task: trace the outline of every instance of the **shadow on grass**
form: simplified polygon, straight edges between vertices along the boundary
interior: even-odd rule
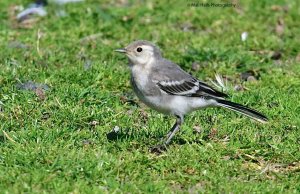
[[[123,130],[115,131],[113,130],[107,133],[106,136],[109,141],[120,141],[129,140],[144,139],[148,139],[159,138],[153,134],[141,132],[138,132],[135,130],[126,129],[128,130]]]
[[[110,141],[122,141],[148,139],[157,140],[157,143],[161,142],[164,139],[165,135],[166,134],[154,134],[141,132],[137,133],[133,130],[121,130],[116,132],[116,131],[113,130],[106,134],[107,139]],[[201,135],[193,134],[196,135],[200,138],[196,139],[189,140],[182,138],[181,139],[179,133],[177,138],[176,135],[172,140],[170,144],[171,145],[177,144],[180,145],[190,144],[194,143],[203,145],[203,142],[210,141],[210,139],[209,134],[204,134],[200,136]]]

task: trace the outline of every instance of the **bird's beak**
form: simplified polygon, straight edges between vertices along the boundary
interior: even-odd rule
[[[125,48],[120,48],[122,49],[116,49],[115,52],[126,53],[127,52]]]

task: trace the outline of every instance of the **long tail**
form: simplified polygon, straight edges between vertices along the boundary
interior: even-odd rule
[[[238,112],[255,120],[260,122],[265,123],[268,121],[268,118],[262,114],[258,112],[257,111],[244,106],[243,105],[228,101],[220,99],[217,99],[217,102],[219,106],[232,110]]]

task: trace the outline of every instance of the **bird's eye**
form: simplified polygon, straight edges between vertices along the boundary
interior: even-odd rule
[[[137,50],[137,52],[142,52],[143,49],[140,47],[138,47]]]

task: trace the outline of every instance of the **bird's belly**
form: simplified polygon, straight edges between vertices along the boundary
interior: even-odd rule
[[[142,96],[144,97],[140,97],[141,101],[142,101],[151,108],[161,113],[166,114],[172,114],[172,110],[169,105],[165,102],[163,98],[156,96]]]
[[[166,114],[178,115],[182,116],[187,114],[195,110],[208,107],[209,106],[214,105],[210,101],[200,98],[187,97],[183,96],[173,96],[162,94],[164,95],[158,96],[139,96],[140,99],[147,105],[151,108],[161,113]]]

